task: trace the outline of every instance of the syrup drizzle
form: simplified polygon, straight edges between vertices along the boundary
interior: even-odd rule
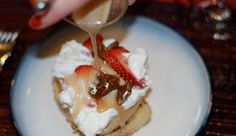
[[[98,54],[98,50],[96,41],[96,37],[97,33],[94,33],[88,32],[90,36],[92,43],[93,50],[94,54],[94,65],[96,69],[100,70],[101,69],[101,65],[102,61],[99,57]]]
[[[102,67],[103,63],[103,61],[99,58],[97,46],[96,41],[96,35],[105,24],[108,23],[109,16],[112,4],[112,0],[98,0],[96,1],[92,1],[90,2],[81,9],[73,13],[72,17],[77,25],[88,33],[91,39],[94,55],[94,65],[97,70],[100,71]],[[122,129],[122,135],[126,134],[125,133],[125,124],[127,120],[131,117],[136,110],[135,109],[134,111],[135,107],[131,108],[128,110],[124,110],[122,106],[118,104],[116,99],[117,93],[111,93],[105,97],[97,101],[97,112],[101,112],[105,111],[110,108],[114,108],[118,111],[118,115],[121,131]],[[79,98],[76,102],[75,100],[75,105],[76,107],[73,113],[73,115],[77,114],[80,110],[77,106],[81,107],[85,104],[88,99],[89,98],[85,95],[87,97]],[[79,95],[80,92],[77,92],[76,96]],[[75,86],[77,85],[72,85]]]

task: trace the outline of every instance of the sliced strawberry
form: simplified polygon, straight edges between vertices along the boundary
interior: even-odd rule
[[[135,86],[140,86],[138,87],[144,88],[146,86],[144,80],[137,80],[136,78],[130,70],[128,66],[128,64],[127,60],[124,55],[121,54],[125,53],[129,52],[128,51],[122,48],[118,48],[108,51],[104,52],[102,56],[103,56],[103,58],[110,67],[127,82],[128,82]]]
[[[91,38],[89,38],[83,42],[83,45],[92,53],[93,52],[92,41],[91,43]],[[96,39],[97,46],[102,46],[103,45],[102,40],[103,42],[103,37],[99,34],[97,34]]]
[[[125,64],[126,67],[128,64],[127,58],[122,54],[124,53],[128,53],[129,51],[121,47],[119,47],[117,48],[112,49],[108,52],[110,53],[114,56],[117,57],[118,60],[124,64]]]
[[[95,71],[95,68],[91,65],[81,65],[77,67],[74,71],[78,76],[82,77],[86,77],[87,75],[87,78],[94,69]]]

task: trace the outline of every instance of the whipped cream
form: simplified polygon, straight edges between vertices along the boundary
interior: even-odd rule
[[[112,39],[107,39],[103,40],[103,45],[107,48],[112,44],[116,42],[116,40],[111,38]]]
[[[74,120],[75,122],[79,127],[82,132],[87,136],[96,136],[96,134],[98,134],[102,133],[103,129],[107,126],[110,120],[118,114],[116,110],[113,108],[111,108],[101,113],[97,112],[96,107],[94,108],[90,108],[86,107],[84,108],[83,108],[77,116],[75,120]]]
[[[54,76],[60,78],[64,78],[65,76],[73,73],[75,68],[81,65],[91,65],[93,60],[93,59],[88,49],[83,46],[83,45],[79,43],[74,40],[66,42],[63,46],[57,58],[56,63],[53,68],[53,72],[52,72]],[[101,113],[97,112],[96,107],[93,108],[89,107],[83,107],[79,113],[74,120],[74,122],[83,133],[87,136],[95,136],[103,131],[106,127],[112,118],[116,116],[118,113],[113,107]],[[128,66],[138,80],[139,79],[145,78],[146,81],[148,81],[146,73],[146,67],[147,55],[144,49],[139,48],[133,53],[127,53],[123,55],[128,58]],[[62,107],[69,110],[71,112],[73,108],[73,103],[75,95],[75,91],[73,88],[69,87],[61,80],[62,90],[59,96],[59,101]],[[126,109],[128,109],[136,104],[139,99],[145,95],[149,87],[149,81],[146,87],[142,89],[138,87],[132,87],[132,93],[128,99],[121,105]],[[109,39],[102,41],[107,48],[111,43],[115,42],[115,39]],[[109,87],[109,83],[104,86]],[[95,85],[90,85],[93,86]]]
[[[81,44],[77,42],[74,40],[66,42],[64,45],[63,45],[58,57],[57,58],[56,63],[53,68],[53,72],[52,70],[53,75],[59,78],[62,78],[66,76],[64,75],[68,75],[73,73],[75,68],[80,65],[91,65],[93,60],[92,56],[88,49]]]
[[[132,72],[138,80],[142,79],[145,75],[147,71],[146,69],[147,65],[146,66],[147,58],[147,54],[145,50],[146,49],[138,48],[134,51],[136,52],[129,53],[125,53],[124,55],[128,60],[128,66]]]
[[[73,105],[73,101],[75,96],[75,92],[73,88],[69,87],[64,89],[63,90],[59,95],[59,101],[63,109],[64,107],[64,109],[71,108]]]

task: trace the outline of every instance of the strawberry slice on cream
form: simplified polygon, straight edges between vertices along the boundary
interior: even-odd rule
[[[104,52],[102,56],[108,65],[112,67],[113,70],[117,72],[117,74],[121,76],[125,81],[130,83],[135,86],[140,86],[138,87],[143,88],[147,85],[145,85],[145,81],[141,79],[142,80],[137,80],[137,79],[130,70],[128,66],[128,59],[122,54],[127,53],[128,53],[128,51],[122,48],[118,48],[105,52]]]

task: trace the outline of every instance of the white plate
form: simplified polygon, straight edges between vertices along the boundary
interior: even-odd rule
[[[208,74],[205,66],[201,58],[186,40],[174,31],[161,24],[142,17],[134,18],[129,17],[112,26],[105,29],[101,33],[107,38],[117,38],[123,45],[131,50],[138,47],[146,48],[149,55],[149,75],[153,82],[151,92],[147,99],[152,109],[152,118],[150,123],[134,134],[134,136],[192,136],[196,134],[205,122],[208,115],[211,103],[211,94]],[[68,136],[79,135],[72,133],[72,129],[58,109],[53,96],[51,69],[55,61],[56,56],[62,43],[68,40],[75,38],[80,41],[84,40],[87,36],[84,32],[79,31],[71,27],[67,27],[57,31],[47,37],[40,42],[35,44],[26,54],[22,62],[14,79],[13,86],[11,90],[11,106],[15,123],[20,134],[24,136]]]

